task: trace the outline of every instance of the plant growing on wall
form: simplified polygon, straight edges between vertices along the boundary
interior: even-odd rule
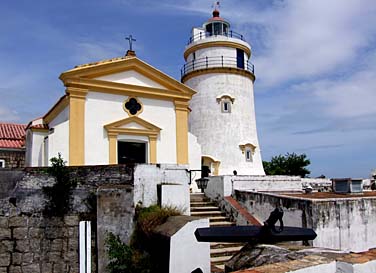
[[[182,215],[178,209],[169,207],[159,207],[157,204],[146,208],[138,207],[137,206],[135,218],[136,226],[129,246],[122,242],[119,237],[109,232],[106,240],[107,252],[110,260],[108,266],[109,273],[121,273],[125,272],[130,273],[160,273],[159,266],[158,255],[157,251],[159,246],[154,243],[153,238],[153,230],[158,226],[166,222],[167,218],[170,216]]]
[[[62,158],[60,153],[58,153],[58,157],[54,157],[50,159],[51,165],[47,170],[47,173],[55,178],[55,182],[53,186],[43,187],[43,191],[47,198],[44,212],[48,215],[55,216],[61,216],[65,215],[68,211],[70,207],[71,195],[72,191],[76,186],[76,182],[70,179],[68,170],[66,166],[66,162]]]
[[[135,272],[135,263],[132,258],[134,257],[133,252],[134,252],[132,248],[121,241],[119,236],[115,236],[113,233],[109,232],[106,239],[107,252],[109,261],[107,268],[110,273]]]

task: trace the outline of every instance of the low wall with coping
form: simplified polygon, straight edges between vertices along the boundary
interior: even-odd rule
[[[68,167],[70,179],[76,182],[77,186],[72,193],[71,208],[64,217],[57,217],[49,216],[44,213],[46,202],[46,197],[43,192],[43,187],[52,186],[55,182],[54,178],[49,176],[46,168],[29,168],[12,171],[12,173],[0,172],[0,182],[3,190],[0,200],[0,272],[14,273],[19,272],[29,273],[46,272],[58,273],[67,272],[79,272],[79,221],[84,220],[93,221],[91,233],[93,258],[92,267],[95,272],[97,267],[96,263],[97,259],[96,253],[97,243],[96,216],[95,198],[97,189],[104,185],[127,185],[133,189],[133,167],[121,166],[91,166],[89,167]],[[133,199],[127,205],[133,207]],[[94,195],[94,205],[92,200]]]
[[[174,204],[174,198],[168,199],[170,205],[189,207],[189,176],[186,170],[186,166],[168,165],[146,165],[142,164],[133,166],[119,165],[68,167],[70,179],[76,182],[77,186],[72,192],[71,208],[64,217],[52,217],[44,214],[46,199],[42,187],[51,186],[55,183],[55,179],[47,174],[47,168],[28,168],[6,172],[0,172],[0,273],[38,273],[47,272],[52,273],[79,272],[79,221],[88,220],[92,221],[92,263],[93,273],[97,270],[101,273],[105,269],[104,256],[105,248],[104,244],[106,232],[111,231],[118,235],[125,241],[129,241],[133,228],[133,219],[136,205],[149,206],[158,202],[158,194],[157,185],[164,184],[169,185],[168,190],[174,192],[179,189],[180,198],[178,204]]]
[[[208,176],[209,181],[207,188],[205,191],[206,196],[207,196],[213,200],[219,200],[226,196],[230,196],[235,190],[271,192],[302,192],[304,187],[311,186],[313,189],[326,191],[331,188],[331,183],[330,179],[310,178],[302,178],[298,176],[256,176],[238,175],[236,176]]]
[[[376,219],[374,216],[376,213],[376,196],[372,197],[364,197],[355,195],[350,198],[327,198],[315,199],[303,194],[299,197],[290,196],[283,194],[262,193],[246,191],[235,191],[234,198],[251,214],[260,219],[267,219],[273,209],[277,206],[283,207],[284,213],[284,225],[291,226],[312,228],[317,232],[317,237],[313,242],[313,246],[344,250],[358,252],[367,250],[376,247]]]

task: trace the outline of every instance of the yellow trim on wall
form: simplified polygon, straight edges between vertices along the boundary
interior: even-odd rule
[[[148,78],[156,82],[164,87],[168,90],[176,92],[182,96],[191,96],[196,93],[194,90],[176,80],[157,69],[142,61],[136,57],[124,57],[126,58],[113,62],[109,61],[81,67],[67,71],[62,73],[59,78],[63,81],[65,86],[69,86],[69,81],[73,79],[91,79],[111,74],[118,73],[131,70],[136,71]]]
[[[188,117],[189,109],[188,111],[189,102],[187,101],[175,100],[174,103],[175,103],[176,123],[176,144],[177,160],[177,164],[189,164],[188,145]]]
[[[68,95],[69,101],[69,165],[72,166],[85,165],[85,152],[84,148],[85,144],[85,104],[86,96],[88,91],[85,89],[76,88],[68,87],[66,91]]]
[[[65,85],[71,87],[84,88],[94,92],[99,92],[119,95],[123,95],[141,97],[161,99],[190,99],[196,92],[192,90],[194,93],[183,93],[176,90],[172,90],[150,87],[135,85],[120,83],[110,82],[101,80],[78,78],[72,78],[66,80]]]
[[[157,162],[157,153],[156,155],[157,149],[157,143],[156,145],[157,140],[157,136],[150,135],[149,137],[150,151],[150,163],[152,164],[156,164]]]
[[[158,127],[136,116],[131,117],[127,118],[108,124],[104,126],[107,131],[109,140],[109,164],[117,164],[117,141],[118,135],[130,135],[147,136],[149,140],[149,163],[153,164],[157,163],[157,139],[159,135],[161,129]],[[133,122],[144,127],[144,129],[126,128],[120,128],[126,125]]]
[[[109,164],[117,164],[117,133],[111,133],[113,134],[108,133],[109,145]]]
[[[47,128],[35,128],[31,127],[33,128],[28,128],[33,132],[37,132],[48,133],[49,131],[49,129]]]
[[[43,118],[44,123],[47,124],[51,122],[54,119],[69,105],[69,101],[68,96],[63,96],[49,111]]]
[[[184,57],[186,61],[188,57],[188,56],[192,53],[198,50],[206,48],[217,47],[229,47],[242,50],[247,54],[249,59],[251,56],[251,52],[250,48],[242,44],[240,44],[235,42],[227,41],[207,41],[209,42],[201,43],[197,44],[190,47],[184,52]]]
[[[184,83],[190,79],[197,76],[207,74],[215,73],[219,73],[236,74],[248,77],[249,78],[254,82],[256,78],[254,74],[251,72],[247,70],[233,67],[234,68],[226,67],[219,67],[217,68],[208,68],[196,70],[194,70],[184,75],[181,80]]]

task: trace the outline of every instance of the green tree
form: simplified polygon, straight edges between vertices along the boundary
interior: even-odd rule
[[[294,153],[288,153],[284,156],[280,155],[272,157],[271,162],[263,161],[263,165],[266,175],[290,175],[297,176],[306,177],[310,172],[306,167],[311,163],[305,154],[298,155]]]
[[[51,176],[55,178],[55,183],[51,186],[43,187],[43,191],[47,198],[44,211],[47,215],[56,216],[64,216],[69,210],[72,197],[72,191],[76,186],[76,182],[69,177],[69,172],[66,166],[66,162],[62,158],[59,152],[57,157],[50,158],[51,166],[47,168],[47,173]]]

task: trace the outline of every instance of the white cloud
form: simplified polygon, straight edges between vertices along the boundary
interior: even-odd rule
[[[109,43],[97,42],[99,41],[93,42],[83,41],[81,42],[76,42],[74,45],[74,49],[75,53],[72,58],[74,59],[74,63],[78,64],[82,64],[90,62],[93,62],[105,59],[108,59],[125,55],[125,52],[121,53],[122,49],[124,51],[124,45],[117,43]]]
[[[0,105],[0,122],[17,122],[21,119],[20,118],[17,112],[13,111],[7,107],[5,106]]]
[[[325,75],[354,62],[360,50],[369,46],[376,32],[373,26],[376,22],[376,6],[373,0],[356,1],[352,0],[348,1],[334,0],[299,1],[287,0],[283,5],[273,6],[273,10],[266,11],[265,19],[262,23],[267,31],[265,32],[266,48],[261,51],[262,55],[256,55],[256,68],[263,85],[270,86],[293,80]]]

